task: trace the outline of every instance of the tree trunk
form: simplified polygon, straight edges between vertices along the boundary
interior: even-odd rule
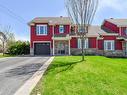
[[[3,57],[4,55],[4,41],[3,43]]]
[[[86,60],[85,59],[84,54],[84,38],[83,36],[81,40],[82,44],[82,61]]]

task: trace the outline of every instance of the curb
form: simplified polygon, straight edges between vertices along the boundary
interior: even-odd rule
[[[24,85],[19,88],[14,95],[30,95],[31,92],[40,80],[42,77],[44,73],[47,69],[49,65],[50,65],[54,58],[55,57],[51,57],[47,62],[45,62],[43,66],[33,75],[30,79],[26,81]]]

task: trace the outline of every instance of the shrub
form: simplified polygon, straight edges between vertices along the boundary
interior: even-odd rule
[[[8,53],[12,55],[21,55],[25,54],[23,55],[30,54],[30,44],[27,40],[27,42],[18,41],[13,44],[9,46],[11,47],[8,48]]]

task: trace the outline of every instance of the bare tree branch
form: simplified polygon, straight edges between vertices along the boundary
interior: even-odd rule
[[[15,38],[13,33],[11,33],[12,31],[11,26],[3,26],[5,27],[1,27],[0,30],[0,39],[2,46],[3,56],[5,52],[9,46],[10,45],[15,41]]]
[[[79,35],[82,41],[82,60],[84,60],[84,39],[88,38],[87,37],[87,35],[89,28],[89,27],[91,24],[93,20],[98,6],[98,2],[100,1],[97,0],[66,0],[66,6],[68,14],[74,26],[75,24],[77,28],[78,26],[78,30],[76,31],[77,35]]]

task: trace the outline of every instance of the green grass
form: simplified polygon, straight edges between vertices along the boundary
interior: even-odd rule
[[[79,56],[70,56],[63,57],[65,56],[61,57],[56,57],[46,72],[43,79],[40,81],[31,94],[32,95],[37,95],[37,93],[41,93],[41,95],[127,95],[127,59],[117,58],[113,59],[99,56],[88,56],[86,57],[86,61],[82,62],[80,61],[81,57]]]
[[[3,54],[0,54],[0,58],[9,57],[15,57],[12,55],[4,54],[4,57]]]

